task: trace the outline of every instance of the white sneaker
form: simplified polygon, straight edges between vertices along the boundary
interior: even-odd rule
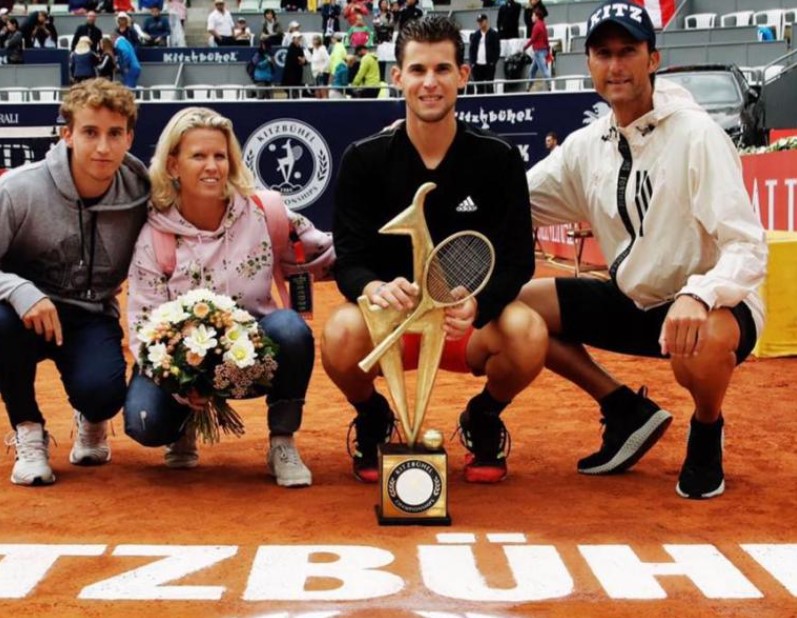
[[[14,446],[16,453],[16,460],[12,471],[11,482],[20,485],[45,485],[54,483],[56,479],[49,464],[49,433],[45,431],[41,423],[24,422],[17,425],[16,432],[8,436],[5,441],[6,446]]]
[[[164,457],[166,466],[170,468],[193,468],[197,466],[199,458],[198,454],[196,430],[196,425],[189,420],[186,424],[185,430],[182,436],[175,442],[167,446]]]
[[[74,411],[74,417],[76,429],[74,442],[69,456],[69,460],[71,464],[88,466],[93,465],[101,465],[107,463],[111,460],[111,449],[107,438],[108,434],[107,430],[108,422],[104,421],[97,423],[89,422],[79,411]]]
[[[275,477],[277,485],[285,487],[297,487],[310,486],[312,482],[312,474],[301,459],[292,436],[276,436],[271,438],[267,459],[267,463],[270,473]]]

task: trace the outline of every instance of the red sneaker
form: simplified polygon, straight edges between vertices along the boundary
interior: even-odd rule
[[[477,460],[475,455],[469,453],[466,457],[466,463],[464,469],[464,475],[466,482],[473,483],[481,483],[488,484],[497,483],[504,480],[507,476],[508,472],[506,459],[498,459],[486,462],[481,462]]]

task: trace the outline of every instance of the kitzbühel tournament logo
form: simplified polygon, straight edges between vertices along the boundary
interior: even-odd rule
[[[282,194],[285,204],[293,210],[301,210],[312,204],[324,193],[331,176],[331,159],[329,147],[319,132],[306,123],[291,119],[279,119],[264,124],[254,131],[244,145],[243,154],[245,164],[253,173],[259,184],[269,189],[278,191]]]

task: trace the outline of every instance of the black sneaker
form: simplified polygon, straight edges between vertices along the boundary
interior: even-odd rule
[[[366,483],[378,483],[378,456],[377,449],[379,444],[384,444],[389,442],[395,429],[396,419],[386,400],[381,395],[377,395],[379,399],[374,408],[365,413],[358,413],[350,424],[347,439],[347,448],[353,462],[353,474],[359,480]]]
[[[635,394],[626,387],[622,387],[627,393],[622,395],[622,404],[611,407],[602,407],[603,442],[599,451],[578,461],[577,466],[578,472],[583,474],[600,475],[624,472],[633,466],[663,435],[672,421],[672,415],[658,406],[655,402],[647,398],[647,390],[644,386]]]
[[[460,415],[459,422],[460,441],[470,452],[466,459],[464,474],[466,482],[477,483],[496,483],[505,479],[507,475],[507,459],[511,446],[511,440],[508,432],[502,420],[497,415],[480,414],[476,415],[471,419],[470,413],[467,409]]]
[[[676,491],[681,497],[695,499],[703,499],[715,497],[724,493],[725,486],[722,460],[724,437],[723,427],[724,423],[722,416],[714,424],[704,424],[697,421],[692,417],[688,437],[686,458],[680,473]]]

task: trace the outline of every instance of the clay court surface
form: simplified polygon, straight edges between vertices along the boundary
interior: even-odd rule
[[[651,397],[676,417],[661,443],[630,472],[621,476],[592,478],[576,474],[575,461],[600,445],[597,408],[587,396],[547,371],[504,414],[512,435],[509,479],[496,486],[467,486],[460,475],[465,450],[456,439],[449,442],[451,528],[378,527],[373,511],[378,489],[354,481],[344,446],[351,410],[317,364],[298,444],[315,477],[312,488],[291,491],[276,487],[265,470],[266,427],[261,402],[236,405],[246,420],[247,435],[202,448],[199,468],[177,471],[164,468],[161,449],[146,449],[128,439],[117,416],[111,465],[85,469],[69,465],[71,414],[52,363],[42,364],[36,384],[40,403],[57,444],[50,452],[58,483],[48,488],[19,488],[7,482],[13,463],[13,449],[0,460],[0,555],[23,544],[80,546],[84,555],[62,556],[35,574],[33,558],[0,559],[0,616],[186,616],[199,617],[298,616],[429,616],[434,618],[504,616],[797,616],[797,439],[797,359],[750,360],[738,372],[726,400],[726,495],[701,503],[678,498],[674,489],[684,450],[690,407],[687,394],[673,383],[667,363],[599,354],[600,361],[635,388],[647,383]],[[601,550],[621,545],[643,563],[672,563],[680,548],[693,548],[720,561],[702,563],[694,576],[659,575],[660,592],[633,583],[641,568],[627,568],[613,587],[607,583],[615,559],[596,557],[587,546]],[[440,373],[426,425],[442,429],[448,438],[466,399],[482,387],[479,379]],[[176,546],[221,546],[208,565],[186,575],[197,559],[182,560],[159,587],[148,587],[140,570],[115,585],[93,586],[179,551]],[[327,567],[360,546],[362,576],[310,577],[296,585],[297,571],[325,575]],[[339,297],[331,283],[316,286],[316,334]],[[779,547],[780,567],[764,567],[747,545]],[[471,555],[478,573],[468,582],[461,569]],[[304,546],[337,546],[320,553]],[[128,600],[137,585],[141,599]],[[473,536],[439,537],[451,533]]]

